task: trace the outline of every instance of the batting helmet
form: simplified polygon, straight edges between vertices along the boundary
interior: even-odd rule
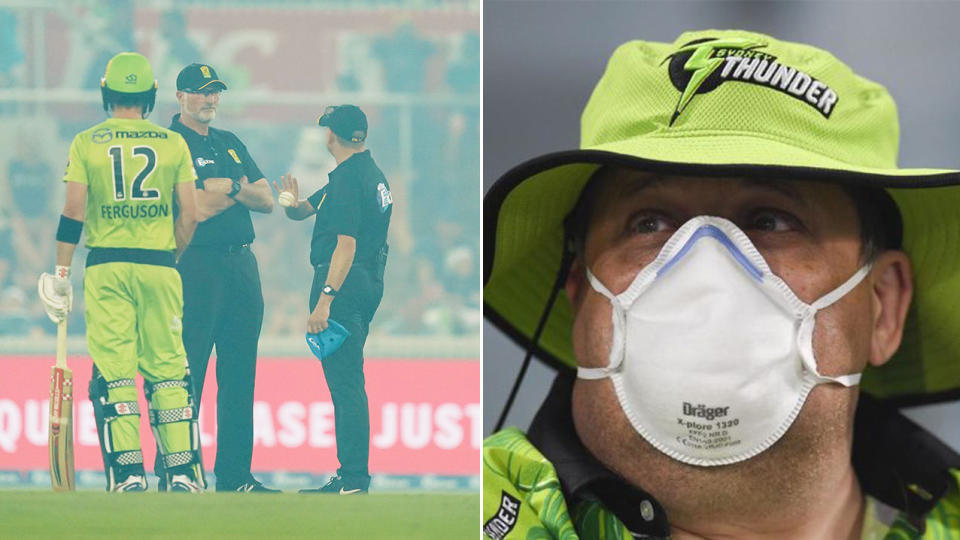
[[[141,54],[133,52],[124,52],[116,55],[107,64],[104,76],[101,80],[101,88],[104,111],[109,111],[113,105],[129,106],[141,106],[145,117],[154,108],[157,88],[157,84],[149,60]]]

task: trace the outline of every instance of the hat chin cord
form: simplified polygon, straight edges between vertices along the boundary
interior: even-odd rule
[[[501,430],[509,413],[530,363],[535,350],[539,344],[539,340],[551,313],[557,296],[565,281],[574,256],[574,252],[569,234],[565,232],[563,253],[559,269],[549,297],[531,341],[527,343],[525,357],[508,397],[503,407],[493,431],[496,432]]]

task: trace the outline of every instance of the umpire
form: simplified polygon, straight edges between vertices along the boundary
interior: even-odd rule
[[[199,405],[212,347],[216,344],[217,414],[217,452],[215,470],[217,491],[260,492],[278,492],[262,485],[250,473],[253,444],[253,399],[258,342],[264,307],[257,261],[250,248],[255,236],[249,211],[272,213],[273,203],[270,186],[239,138],[231,132],[212,128],[221,91],[228,89],[210,65],[193,63],[178,74],[176,95],[181,112],[173,117],[170,128],[183,136],[189,148],[198,178],[196,182],[198,215],[202,221],[178,264],[183,284],[184,304],[183,339]]]
[[[367,134],[367,119],[362,110],[352,104],[328,107],[317,123],[329,128],[326,146],[338,165],[329,175],[329,183],[305,200],[300,200],[296,179],[286,175],[278,187],[288,218],[300,220],[316,214],[311,246],[310,260],[315,270],[309,301],[311,313],[307,321],[308,332],[315,333],[326,328],[330,318],[343,325],[351,333],[338,351],[321,361],[334,406],[337,453],[340,465],[336,476],[321,488],[300,490],[301,493],[359,494],[367,492],[370,481],[368,469],[369,445],[369,412],[363,373],[363,349],[371,321],[383,295],[383,276],[387,255],[387,235],[393,204],[389,184],[364,145]]]

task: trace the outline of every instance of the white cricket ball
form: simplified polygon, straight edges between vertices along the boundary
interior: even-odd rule
[[[284,207],[289,207],[295,205],[297,202],[296,198],[291,192],[285,191],[279,192],[278,200],[279,204]]]

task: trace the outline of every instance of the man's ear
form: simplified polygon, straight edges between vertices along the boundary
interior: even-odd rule
[[[873,330],[869,363],[874,366],[880,366],[886,363],[900,346],[907,313],[913,294],[912,266],[906,254],[901,251],[890,250],[882,253],[875,259],[870,273],[872,286]]]
[[[581,257],[575,257],[572,262],[566,278],[565,287],[565,292],[569,301],[572,306],[577,306],[580,302],[583,290],[583,286],[586,281],[586,277]]]

